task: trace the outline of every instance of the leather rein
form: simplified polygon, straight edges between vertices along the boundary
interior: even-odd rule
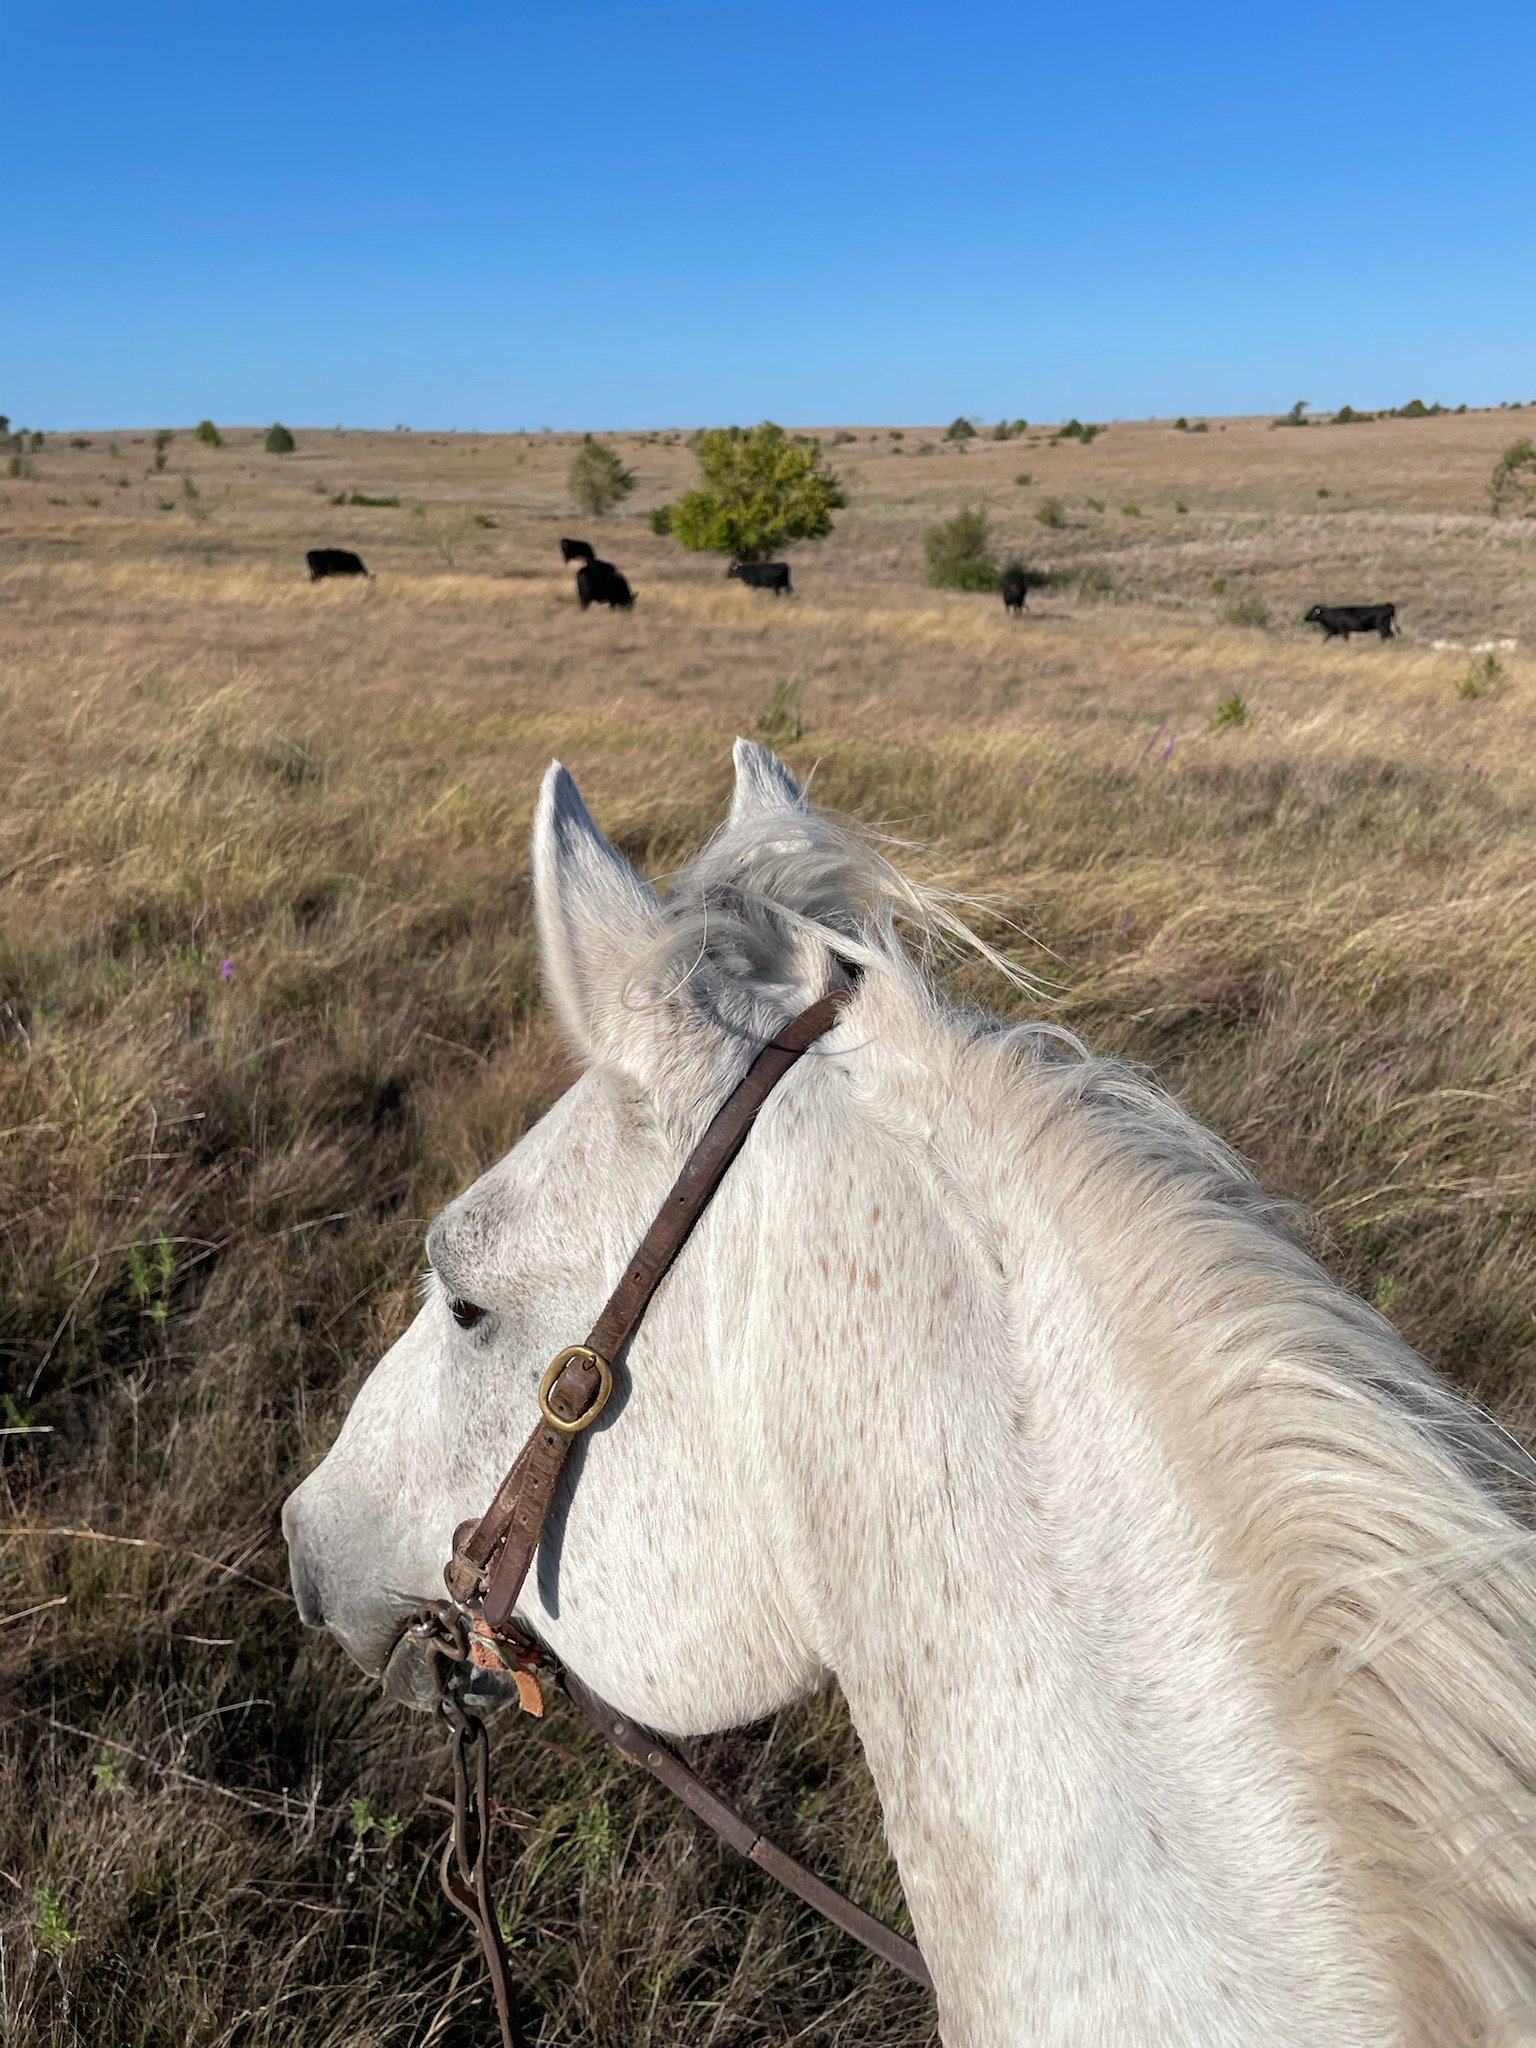
[[[429,1604],[415,1618],[441,1718],[449,1733],[454,1792],[452,1829],[440,1863],[442,1890],[475,1929],[484,1956],[505,2048],[525,2048],[512,2008],[509,1962],[491,1891],[489,1741],[484,1724],[464,1700],[464,1682],[471,1666],[510,1674],[524,1712],[542,1713],[539,1671],[554,1677],[580,1712],[626,1755],[643,1765],[723,1840],[893,1967],[931,1990],[929,1975],[917,1948],[815,1876],[705,1786],[674,1747],[600,1699],[512,1617],[574,1443],[600,1416],[613,1389],[613,1367],[743,1143],[766,1099],[804,1053],[831,1029],[855,990],[840,985],[801,1012],[760,1050],[695,1147],[584,1343],[561,1350],[545,1370],[538,1391],[540,1417],[480,1520],[459,1525],[444,1576],[450,1599]]]

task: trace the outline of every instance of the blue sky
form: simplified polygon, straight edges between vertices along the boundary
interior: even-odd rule
[[[457,0],[182,5],[6,0],[0,11],[0,410],[37,427],[247,421],[481,429],[946,419],[958,411],[1048,419],[1388,403],[1536,398],[1536,14],[1527,0],[1433,8],[1405,0],[1316,5],[884,5],[520,4]]]

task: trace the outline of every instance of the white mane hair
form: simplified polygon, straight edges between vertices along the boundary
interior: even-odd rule
[[[1072,1245],[1125,1364],[1125,1392],[1155,1428],[1267,1689],[1274,1720],[1329,1840],[1363,1937],[1396,1987],[1413,2048],[1458,2048],[1536,2040],[1536,1539],[1526,1521],[1536,1466],[1500,1427],[1434,1376],[1380,1315],[1341,1289],[1296,1238],[1290,1207],[1263,1192],[1240,1160],[1149,1080],[1042,1022],[1012,1027],[943,1004],[920,964],[936,946],[967,945],[1012,973],[965,925],[958,898],[911,883],[868,839],[805,807],[798,788],[755,748],[729,824],[682,875],[628,960],[628,1004],[639,1009],[687,985],[743,1037],[769,1030],[848,968],[882,989],[881,1031],[988,1125]]]

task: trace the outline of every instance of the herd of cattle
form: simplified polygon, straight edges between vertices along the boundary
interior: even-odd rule
[[[626,577],[612,564],[598,558],[590,542],[564,536],[559,543],[565,564],[577,563],[576,592],[582,611],[594,603],[627,609],[634,604],[634,593]],[[1373,631],[1384,641],[1395,636],[1395,605],[1388,603],[1352,606],[1313,606],[1303,622],[1321,625],[1325,640]],[[775,597],[792,593],[790,568],[787,563],[734,561],[726,574],[754,589],[773,591]],[[310,580],[370,574],[355,551],[335,548],[316,548],[305,554]],[[1022,570],[1010,569],[1003,573],[999,588],[1005,608],[1017,617],[1027,608],[1028,577]]]

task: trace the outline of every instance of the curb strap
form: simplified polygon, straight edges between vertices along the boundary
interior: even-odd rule
[[[567,1347],[547,1367],[539,1391],[541,1420],[524,1443],[481,1521],[459,1525],[444,1576],[451,1598],[462,1607],[479,1600],[487,1627],[497,1635],[507,1630],[574,1440],[598,1417],[612,1389],[612,1363],[630,1337],[748,1134],[767,1097],[807,1049],[830,1030],[855,990],[840,985],[798,1014],[758,1054],[716,1114],[691,1155],[584,1344]]]

